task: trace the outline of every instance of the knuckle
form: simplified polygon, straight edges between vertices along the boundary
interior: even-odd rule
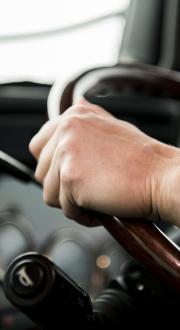
[[[69,109],[69,113],[73,115],[74,115],[81,114],[79,115],[86,113],[88,110],[89,109],[82,104],[75,104],[70,108]]]
[[[69,116],[63,120],[61,125],[60,126],[60,130],[61,128],[64,132],[65,131],[73,130],[80,126],[81,122],[81,120],[80,116],[74,115],[70,115],[72,116]]]
[[[72,113],[77,114],[83,114],[88,112],[88,108],[86,106],[79,104],[75,104],[77,105],[73,105],[71,108]]]
[[[71,196],[73,196],[74,201],[76,202],[77,206],[82,207],[84,206],[84,198],[82,192],[84,190],[83,188],[85,184],[84,183],[85,179],[83,175],[76,165],[77,164],[70,164],[70,166],[65,167],[61,172],[61,183],[64,190],[70,192]]]
[[[76,165],[75,162],[71,161],[69,161],[67,165],[67,162],[61,172],[61,182],[64,187],[66,186],[67,187],[71,189],[80,181],[80,175]]]
[[[29,151],[34,155],[36,155],[38,149],[37,136],[35,135],[32,139],[29,144]]]
[[[45,203],[46,204],[50,206],[53,204],[50,197],[48,193],[48,190],[44,188],[43,193],[43,199]]]
[[[43,182],[43,179],[41,171],[39,167],[39,165],[36,169],[35,173],[35,177],[38,182],[41,183]]]
[[[29,149],[31,153],[33,153],[35,145],[34,140],[34,139],[33,137],[29,144]]]
[[[71,171],[69,170],[69,166],[67,167],[66,165],[66,168],[61,171],[61,182],[63,186],[69,185],[73,180],[73,176]]]
[[[58,159],[61,161],[62,160],[66,157],[68,157],[68,159],[73,158],[73,157],[77,152],[77,146],[75,145],[75,141],[74,141],[71,139],[62,139],[64,140],[60,141],[58,145],[56,150],[57,158]]]

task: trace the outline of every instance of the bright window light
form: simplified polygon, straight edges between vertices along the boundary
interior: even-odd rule
[[[129,0],[60,0],[33,0],[29,1],[19,0],[0,0],[1,9],[0,18],[0,82],[28,80],[47,83],[51,83],[58,79],[63,79],[68,76],[82,70],[99,65],[106,65],[114,63],[116,60],[124,24],[124,17],[115,16],[98,22],[93,25],[87,25],[80,29],[75,29],[65,33],[52,33],[41,35],[42,32],[57,30],[73,24],[78,24],[107,14],[126,10],[129,4]],[[29,38],[27,34],[38,34]],[[17,38],[25,34],[25,38]]]

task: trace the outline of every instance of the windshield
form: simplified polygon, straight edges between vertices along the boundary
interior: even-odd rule
[[[19,0],[7,0],[1,2],[0,39],[0,82],[18,81],[27,80],[47,83],[51,83],[60,78],[62,79],[71,74],[99,65],[105,65],[112,64],[116,61],[124,24],[125,16],[124,14],[129,4],[129,0],[91,0],[87,1],[81,0],[33,0],[29,1]]]

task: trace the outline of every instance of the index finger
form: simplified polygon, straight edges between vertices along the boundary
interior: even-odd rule
[[[30,151],[37,160],[38,160],[42,150],[51,137],[54,133],[57,127],[58,123],[59,117],[57,117],[52,120],[50,120],[44,124],[40,130],[31,140],[29,144],[29,149]]]

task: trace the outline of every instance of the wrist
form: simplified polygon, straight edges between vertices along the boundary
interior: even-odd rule
[[[178,226],[180,226],[180,149],[161,143],[154,144],[154,151],[157,155],[154,169],[153,174],[151,178],[151,189],[152,203],[152,207],[154,218],[169,222]]]

